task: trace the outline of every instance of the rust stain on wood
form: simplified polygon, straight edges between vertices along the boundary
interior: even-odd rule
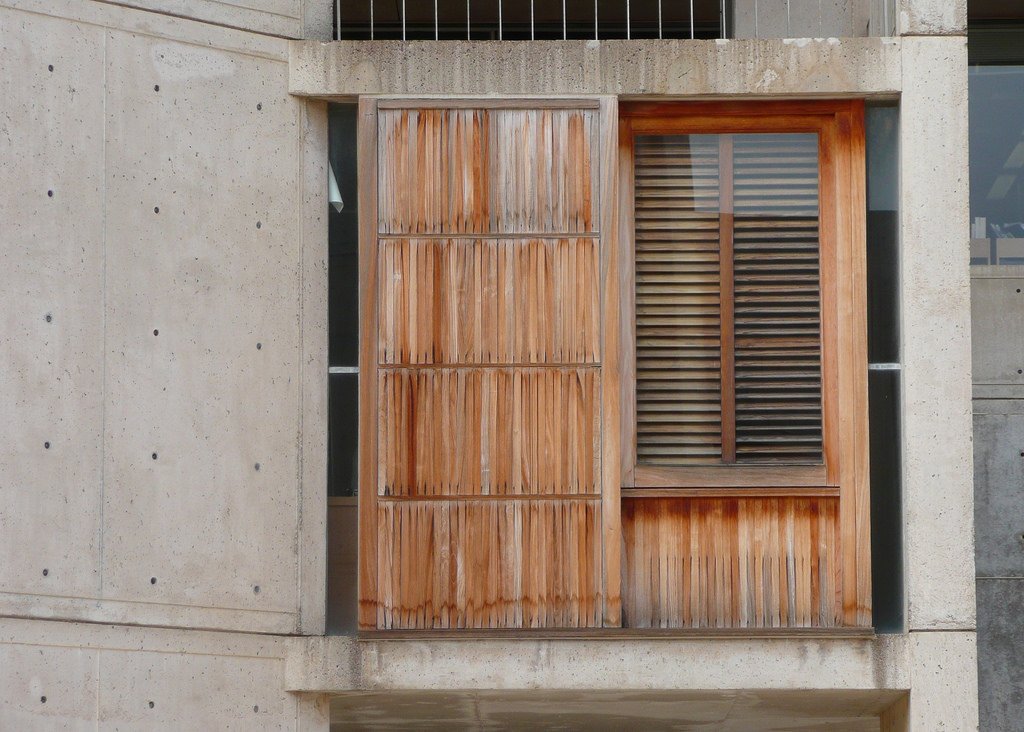
[[[813,498],[661,499],[628,499],[623,502],[624,585],[630,588],[624,598],[624,624],[632,628],[790,628],[833,627],[841,624],[838,499],[830,497]]]
[[[561,369],[541,368],[385,369],[379,375],[379,495],[408,496],[559,494],[600,493],[600,378],[597,368]]]
[[[381,364],[594,364],[599,359],[599,314],[598,242],[590,238],[560,239],[382,239],[379,245],[379,335],[378,356]]]
[[[497,502],[382,502],[378,507],[381,531],[378,536],[378,629],[515,628],[577,628],[601,625],[600,501],[534,501],[512,500]]]

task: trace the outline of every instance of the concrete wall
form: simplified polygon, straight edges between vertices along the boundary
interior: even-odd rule
[[[331,44],[283,39],[308,32],[311,4],[295,2],[0,0],[0,240],[4,249],[0,400],[6,407],[0,442],[0,729],[53,726],[327,726],[321,694],[344,689],[449,688],[622,687],[838,689],[911,691],[882,718],[887,729],[971,729],[976,727],[967,242],[965,54],[960,2],[902,1],[901,37],[810,41]],[[608,94],[683,97],[901,96],[902,281],[907,633],[885,638],[629,640],[354,641],[322,638],[325,576],[326,304],[325,111],[321,99],[377,94]]]
[[[983,729],[1012,729],[1024,716],[1024,633],[1020,620],[1024,613],[1024,515],[1020,490],[1024,483],[1024,378],[1020,373],[1024,368],[1024,266],[974,266],[972,289],[972,311],[974,342],[974,415],[976,552],[980,709]]]
[[[0,616],[36,619],[0,621],[0,729],[113,726],[327,726],[314,700],[284,692],[284,634],[323,631],[325,556],[325,441],[326,407],[326,111],[324,105],[300,101],[288,94],[287,46],[283,39],[93,0],[2,0],[0,12],[0,240],[3,246],[0,405]],[[160,10],[225,12],[225,3],[144,3]],[[282,9],[295,15],[303,5],[252,1],[253,21]],[[204,634],[197,627],[234,632]]]

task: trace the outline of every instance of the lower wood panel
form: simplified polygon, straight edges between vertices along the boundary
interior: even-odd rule
[[[626,627],[647,628],[776,628],[831,627],[839,625],[841,614],[838,513],[838,499],[833,497],[808,498],[678,499],[637,498],[623,501],[623,614]]]
[[[384,629],[509,628],[567,628],[598,627],[601,619],[601,549],[599,500],[531,500],[419,501],[381,501],[378,505],[378,577],[377,628]]]

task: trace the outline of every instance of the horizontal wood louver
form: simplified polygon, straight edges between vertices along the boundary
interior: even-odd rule
[[[738,462],[820,463],[822,459],[822,400],[818,176],[818,140],[815,134],[734,135],[733,147],[734,211],[735,370],[736,458]]]
[[[704,464],[721,462],[722,443],[721,384],[721,284],[720,280],[719,151],[716,136],[651,136],[637,136],[635,143],[635,284],[637,461],[648,464]]]

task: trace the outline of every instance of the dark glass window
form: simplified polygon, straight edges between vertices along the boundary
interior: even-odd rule
[[[329,192],[329,363],[330,367],[329,426],[329,495],[333,497],[356,495],[356,463],[358,412],[358,228],[356,146],[356,106],[339,104],[329,106]]]
[[[873,623],[877,632],[903,632],[903,581],[900,416],[899,256],[898,157],[899,110],[895,105],[873,105],[866,108],[867,168],[867,282],[869,374],[868,378],[872,553]]]

